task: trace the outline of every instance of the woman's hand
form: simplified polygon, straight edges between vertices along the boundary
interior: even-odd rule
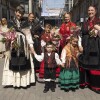
[[[35,53],[34,47],[31,47],[30,50],[32,54],[36,54]]]
[[[98,30],[99,32],[100,28],[100,25],[96,25],[98,24],[94,25],[94,29]]]
[[[34,35],[34,38],[39,38],[39,36],[38,35]]]

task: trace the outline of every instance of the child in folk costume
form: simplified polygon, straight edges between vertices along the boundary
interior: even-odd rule
[[[79,40],[77,35],[72,35],[70,38],[69,42],[68,43],[63,49],[61,55],[61,57],[64,68],[63,67],[60,73],[59,80],[60,85],[59,83],[60,88],[68,91],[69,89],[76,90],[74,89],[79,88],[79,72],[78,65],[78,61],[77,57],[81,50],[82,50],[80,46],[78,46],[78,40]]]
[[[50,24],[46,24],[44,28],[44,32],[41,37],[41,47],[43,47],[47,44],[46,43],[51,41],[51,30],[52,26]]]
[[[51,41],[51,25],[47,23],[46,25],[45,23],[44,31],[41,36],[41,48],[44,53],[45,51],[44,52],[45,49],[44,48],[46,44],[46,43]],[[39,73],[39,77],[42,78],[44,77],[44,61],[42,61],[40,67]]]
[[[42,55],[37,55],[34,50],[33,53],[36,59],[41,62],[42,61],[44,60],[44,78],[45,84],[44,91],[42,92],[47,93],[45,92],[49,91],[50,88],[52,92],[55,92],[55,87],[56,83],[55,85],[56,73],[56,67],[57,65],[56,64],[62,65],[62,63],[59,58],[59,55],[58,54],[54,52],[54,44],[53,46],[52,42],[48,42],[46,45],[46,52],[41,54]]]

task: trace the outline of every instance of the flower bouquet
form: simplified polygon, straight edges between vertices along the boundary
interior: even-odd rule
[[[14,28],[12,26],[11,29],[10,27],[8,31],[3,33],[2,31],[1,34],[2,32],[4,37],[0,40],[0,42],[5,43],[9,42],[11,44],[11,48],[12,47],[17,49],[19,47],[16,40],[17,36],[16,38],[16,32]]]
[[[4,44],[6,42],[6,38],[5,37],[1,39],[0,42],[2,42]]]
[[[55,40],[61,40],[61,38],[62,38],[60,34],[54,34],[52,38]]]
[[[98,31],[94,29],[93,29],[90,31],[89,32],[90,37],[96,37],[98,33]]]

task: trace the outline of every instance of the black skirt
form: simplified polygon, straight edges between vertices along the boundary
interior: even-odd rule
[[[31,68],[30,59],[27,59],[27,56],[26,58],[24,52],[20,52],[20,54],[21,55],[17,56],[17,51],[16,50],[12,50],[11,55],[10,63],[9,68],[10,70],[15,71],[24,71],[32,69]]]

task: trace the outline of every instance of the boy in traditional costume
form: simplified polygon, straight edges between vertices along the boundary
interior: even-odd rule
[[[46,52],[45,53],[41,53],[41,55],[37,55],[34,50],[33,53],[36,59],[41,62],[42,61],[44,60],[44,78],[45,84],[44,91],[42,92],[47,93],[45,92],[49,91],[50,88],[52,92],[55,92],[55,87],[56,83],[55,85],[56,73],[56,68],[57,64],[61,65],[62,63],[59,58],[59,55],[58,54],[54,52],[54,44],[53,46],[52,42],[48,42],[46,45]]]

